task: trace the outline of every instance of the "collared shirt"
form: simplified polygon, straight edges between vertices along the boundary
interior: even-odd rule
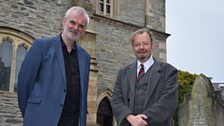
[[[61,39],[62,43],[62,48],[64,59],[65,68],[67,87],[66,96],[64,104],[64,106],[63,110],[62,115],[72,115],[75,113],[79,113],[80,95],[80,76],[78,60],[77,53],[77,49],[76,44],[74,41],[74,45],[71,51],[72,52],[68,52],[65,43],[64,44],[62,37]]]
[[[150,56],[150,57],[147,61],[143,63],[144,67],[145,74],[147,72],[149,68],[153,65],[154,61],[152,56]],[[140,70],[142,62],[141,64],[141,62],[137,60],[137,76]]]

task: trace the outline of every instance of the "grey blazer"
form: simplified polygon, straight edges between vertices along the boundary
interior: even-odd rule
[[[172,117],[173,113],[176,111],[178,103],[178,91],[177,74],[178,72],[176,68],[167,63],[163,63],[158,61],[154,59],[154,63],[151,67],[151,73],[149,78],[145,101],[144,102],[144,110],[143,114],[145,114],[148,118],[148,124],[151,126],[173,126]],[[117,77],[111,102],[113,113],[118,124],[118,126],[126,126],[130,125],[126,119],[127,115],[133,113],[134,107],[134,99],[136,78],[137,62],[129,65],[119,70]]]

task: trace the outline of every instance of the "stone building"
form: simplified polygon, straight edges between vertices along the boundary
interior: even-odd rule
[[[32,42],[35,38],[50,36],[60,33],[61,29],[61,20],[66,10],[72,6],[77,5],[84,7],[88,12],[91,18],[90,25],[88,26],[86,34],[81,39],[78,43],[90,53],[91,57],[91,66],[88,97],[88,125],[116,126],[111,110],[110,101],[117,72],[121,67],[134,61],[135,57],[132,51],[131,45],[128,40],[131,33],[137,29],[144,27],[150,28],[152,32],[154,40],[157,43],[153,53],[153,56],[162,61],[166,62],[166,38],[170,35],[165,32],[165,0],[0,0],[0,82],[0,126],[22,126],[22,118],[18,109],[16,92],[17,82],[17,77],[20,67],[25,55],[31,46]]]

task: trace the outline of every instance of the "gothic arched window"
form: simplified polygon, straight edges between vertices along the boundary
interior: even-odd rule
[[[0,90],[6,91],[9,90],[10,73],[11,69],[12,57],[12,42],[11,44],[10,40],[3,40],[1,44],[0,45]]]
[[[30,36],[16,29],[5,27],[0,27],[0,91],[16,92],[18,74],[23,60],[27,52],[31,45],[32,40],[33,42],[33,37]]]
[[[15,79],[15,89],[17,87],[17,83],[19,71],[22,64],[23,60],[24,59],[27,52],[27,47],[24,46],[26,45],[19,45],[17,49],[17,53],[15,54],[17,54],[16,61],[16,72],[15,76],[16,74]]]

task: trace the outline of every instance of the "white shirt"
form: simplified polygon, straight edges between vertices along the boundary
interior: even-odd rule
[[[154,61],[151,55],[150,57],[147,61],[143,63],[144,67],[144,72],[146,73],[149,68],[153,65]],[[141,68],[141,64],[143,64],[141,62],[137,60],[137,76]]]

